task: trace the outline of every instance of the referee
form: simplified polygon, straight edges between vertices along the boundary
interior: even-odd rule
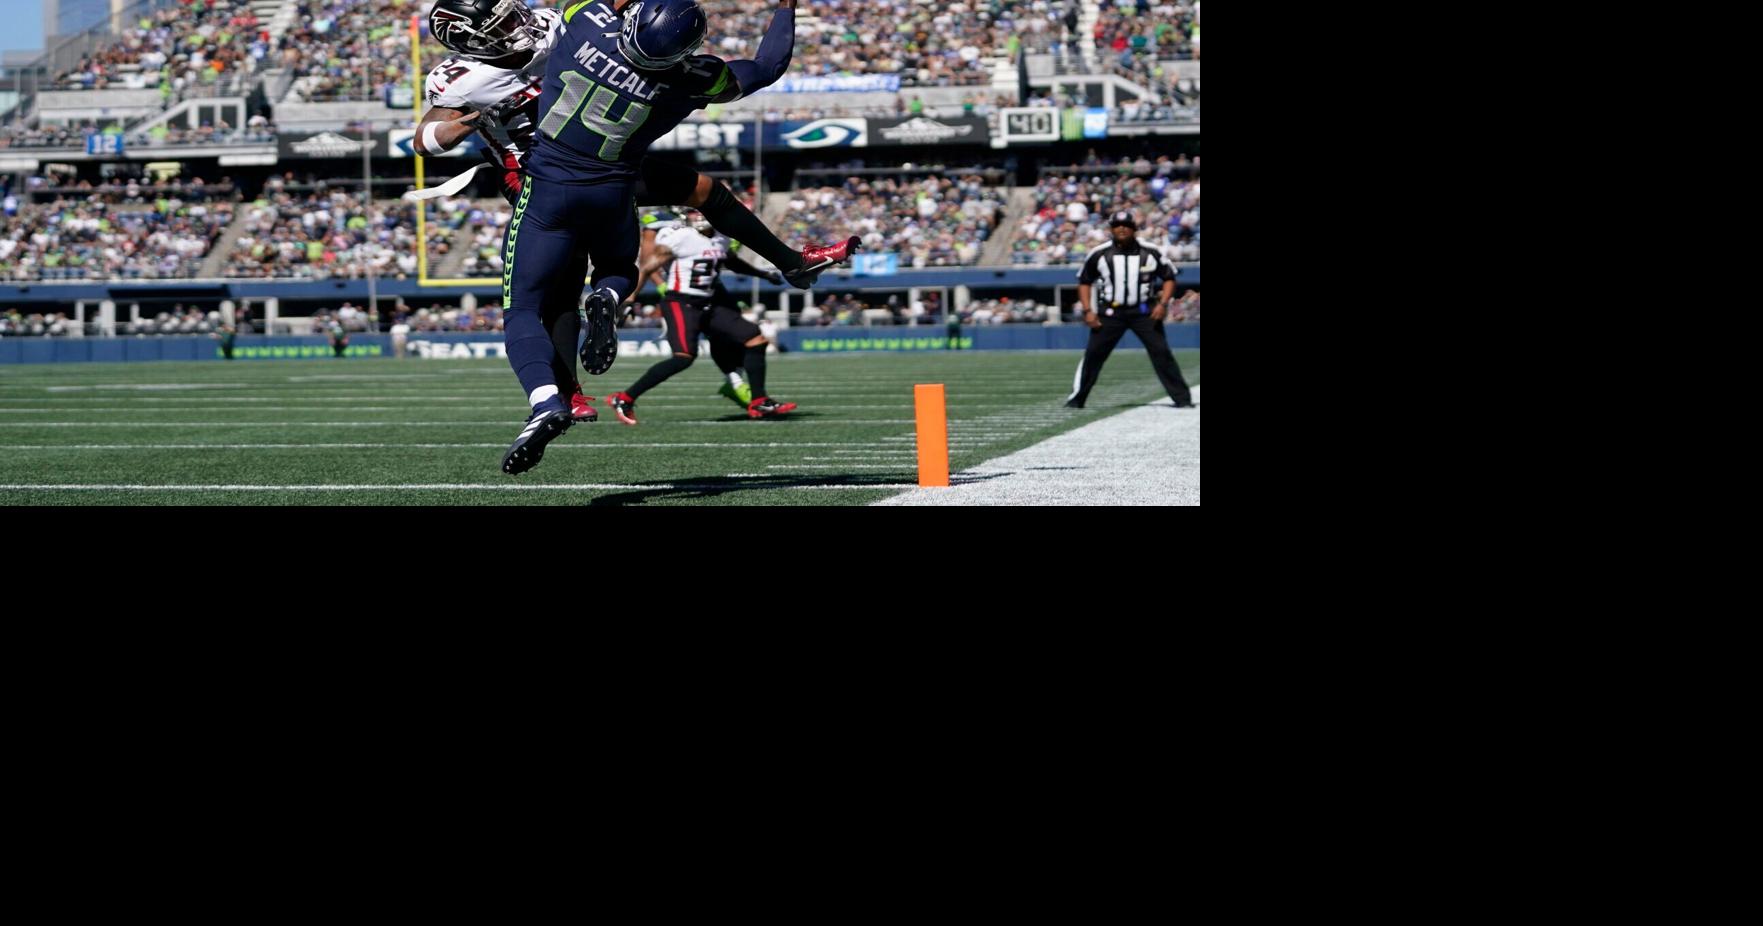
[[[1075,381],[1075,390],[1064,406],[1082,409],[1107,359],[1128,328],[1135,332],[1145,347],[1157,375],[1176,407],[1192,407],[1191,394],[1169,350],[1162,323],[1175,288],[1175,270],[1156,249],[1141,245],[1136,238],[1136,220],[1130,211],[1114,212],[1110,220],[1113,243],[1093,251],[1078,275],[1078,296],[1086,324],[1092,329]],[[1153,308],[1150,288],[1160,280],[1161,286]]]

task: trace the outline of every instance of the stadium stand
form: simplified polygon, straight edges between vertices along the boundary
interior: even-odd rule
[[[146,185],[121,183],[98,185],[87,183],[73,188],[41,188],[32,195],[54,195],[53,201],[19,203],[9,196],[10,207],[0,225],[0,279],[11,281],[177,279],[194,277],[203,259],[235,214],[231,184]]]
[[[411,86],[409,24],[410,15],[423,13],[430,4],[424,0],[297,0],[294,24],[283,38],[279,61],[294,77],[287,99],[292,101],[323,102],[373,101],[382,99],[387,90]],[[423,68],[431,68],[449,54],[441,45],[425,38],[421,49]]]
[[[237,90],[242,77],[251,74],[270,54],[270,37],[247,0],[179,0],[172,7],[142,13],[135,29],[127,32],[114,43],[86,54],[75,66],[56,75],[55,87],[67,90],[100,90],[115,87],[131,89],[158,89],[168,99],[199,90],[210,94]]]
[[[412,332],[427,332],[431,333],[472,331],[483,332],[499,332],[503,330],[502,312],[499,303],[492,302],[470,309],[459,307],[444,308],[438,303],[431,303],[428,307],[412,310],[407,306],[401,304],[394,309],[391,320],[392,324],[406,324]]]
[[[862,235],[869,251],[897,253],[901,267],[933,267],[977,264],[982,246],[1003,215],[1005,193],[996,184],[999,177],[977,171],[915,176],[896,170],[866,170],[845,178],[841,184],[800,185],[790,196],[784,227],[790,235],[806,240],[831,240],[843,234]]]
[[[1143,154],[1135,159],[1122,158],[1112,169],[1102,164],[1043,168],[1041,180],[1033,190],[1034,208],[1014,228],[1011,249],[1012,265],[1057,265],[1082,263],[1091,249],[1109,242],[1108,216],[1115,210],[1133,210],[1138,220],[1140,241],[1163,250],[1174,261],[1200,261],[1200,184],[1198,162],[1160,157],[1155,163]]]
[[[1134,59],[1144,57],[1189,60],[1199,58],[1199,1],[1193,0],[1100,0],[1093,41],[1098,51],[1115,57],[1121,65],[1130,67]]]

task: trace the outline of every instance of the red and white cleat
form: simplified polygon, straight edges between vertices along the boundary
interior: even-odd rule
[[[861,248],[861,237],[853,236],[836,245],[805,247],[802,252],[804,263],[802,269],[784,273],[785,279],[793,286],[800,289],[809,289],[814,285],[820,273],[833,266],[844,263]]]
[[[767,397],[760,396],[754,399],[749,405],[747,411],[749,418],[754,419],[765,417],[779,417],[797,409],[797,403],[779,403]]]
[[[595,397],[584,395],[578,387],[570,399],[570,407],[573,420],[577,423],[592,423],[597,421],[598,414],[593,405]]]
[[[626,393],[621,391],[609,395],[606,400],[620,422],[633,426],[638,424],[634,409],[635,400]]]

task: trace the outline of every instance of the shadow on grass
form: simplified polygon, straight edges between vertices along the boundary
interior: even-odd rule
[[[912,480],[908,469],[894,475],[860,474],[795,475],[787,474],[742,477],[714,476],[652,481],[654,488],[625,491],[599,496],[589,502],[589,506],[634,506],[665,499],[682,500],[714,498],[739,492],[809,489],[893,490]],[[957,485],[986,481],[1006,474],[956,475],[950,480]]]
[[[783,415],[757,419],[751,419],[747,414],[738,412],[719,417],[713,420],[726,422],[754,420],[772,422],[788,421],[793,419],[827,417],[823,414],[810,411],[795,411]]]

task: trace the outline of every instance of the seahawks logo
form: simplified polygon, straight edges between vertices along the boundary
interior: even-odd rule
[[[842,146],[867,146],[867,124],[865,119],[819,119],[786,133],[780,136],[791,149],[806,149]]]
[[[623,12],[624,17],[621,29],[622,38],[626,41],[635,44],[636,26],[644,4],[639,1],[631,4]]]

